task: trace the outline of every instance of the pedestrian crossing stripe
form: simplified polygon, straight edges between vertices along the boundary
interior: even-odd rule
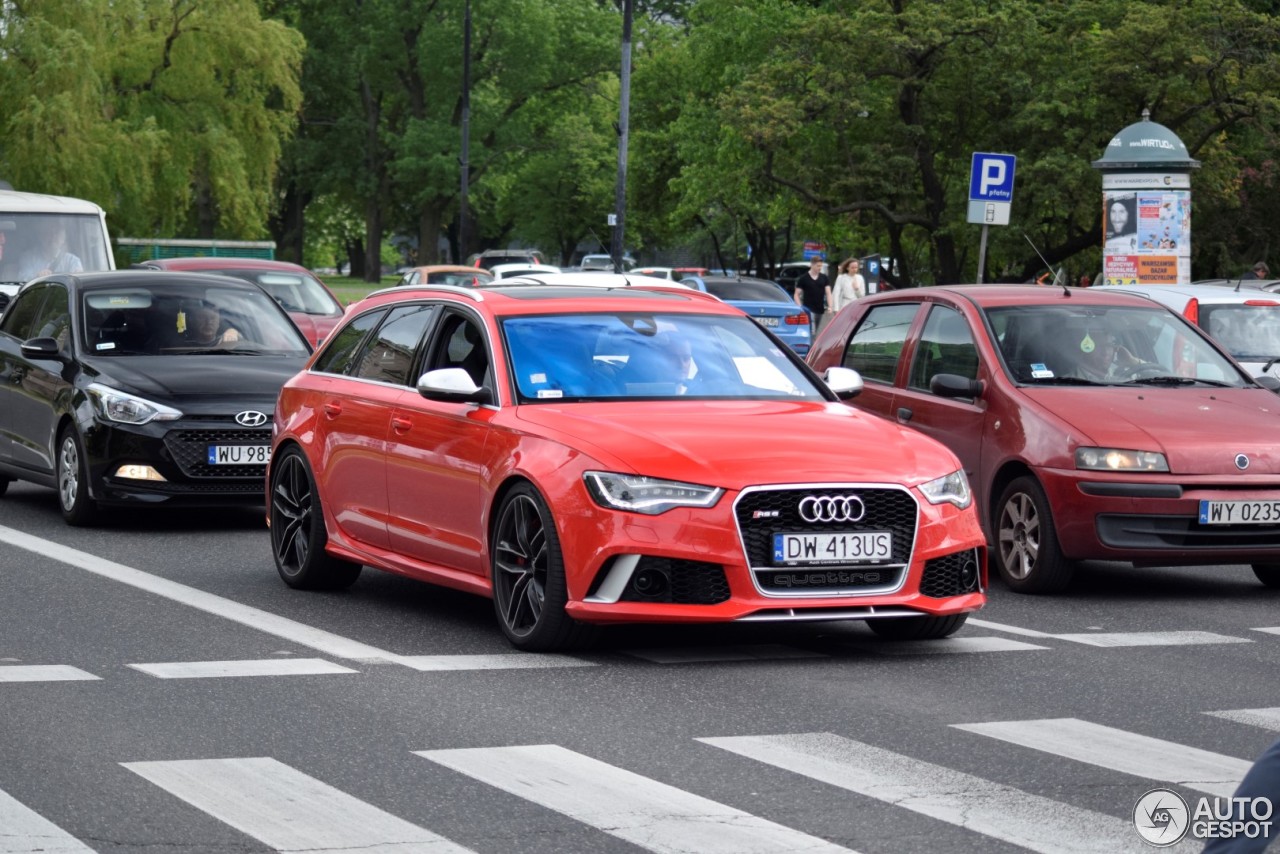
[[[1091,810],[1080,808],[829,733],[805,733],[801,734],[696,739],[701,742],[779,768],[1038,852],[1096,852],[1102,854],[1141,847],[1131,822]]]
[[[417,755],[552,810],[657,854],[735,854],[848,853],[848,849],[660,782],[608,764],[557,745],[530,745],[509,747],[416,751]]]
[[[85,851],[91,854],[94,850],[9,795],[0,789],[0,854],[80,854]]]
[[[691,647],[622,649],[623,654],[660,664],[718,663],[765,660],[791,660],[828,658],[825,654],[779,644],[755,644]]]
[[[390,814],[272,758],[231,758],[123,763],[126,768],[213,817],[280,852],[320,850],[328,854],[463,854],[471,851],[432,832]]]
[[[1214,711],[1205,714],[1240,723],[1280,732],[1280,707]]]
[[[0,667],[0,682],[38,682],[61,681],[80,681],[99,680],[100,677],[68,665],[5,665]]]
[[[1073,718],[1061,718],[951,725],[956,728],[1104,768],[1167,783],[1173,783],[1211,795],[1230,796],[1252,763],[1212,752]]]
[[[322,659],[306,658],[183,662],[140,664],[130,664],[129,667],[162,679],[212,678],[225,677],[347,674],[360,672]]]

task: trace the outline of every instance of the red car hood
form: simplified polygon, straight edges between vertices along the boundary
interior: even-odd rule
[[[960,468],[955,456],[941,444],[913,430],[838,403],[777,401],[663,401],[524,405],[516,416],[541,435],[582,448],[605,464],[633,473],[737,489],[758,483],[859,481],[917,484],[941,477]]]
[[[1081,445],[1164,452],[1172,474],[1241,474],[1235,463],[1236,454],[1245,453],[1250,457],[1249,474],[1280,473],[1280,446],[1274,441],[1280,430],[1280,397],[1264,389],[1233,389],[1202,387],[1159,388],[1147,387],[1094,389],[1078,388],[1023,388],[1023,394],[1072,427]]]
[[[337,316],[311,315],[299,312],[289,312],[289,316],[314,349],[325,340],[342,318],[341,314]]]

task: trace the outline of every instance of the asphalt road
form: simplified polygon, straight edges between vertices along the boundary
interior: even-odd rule
[[[1138,570],[1118,564],[1086,564],[1069,594],[1048,599],[1015,595],[996,584],[989,605],[952,640],[904,644],[878,640],[861,623],[610,630],[596,649],[571,656],[516,655],[500,636],[488,601],[368,570],[351,590],[336,595],[291,591],[276,577],[260,512],[132,513],[91,531],[63,526],[51,491],[13,483],[0,507],[0,853],[91,850],[116,854],[285,851],[478,852],[1103,851],[1146,850],[1131,819],[1138,798],[1166,786],[1192,803],[1203,794],[1229,794],[1251,760],[1280,734],[1280,591],[1263,589],[1246,566]]]

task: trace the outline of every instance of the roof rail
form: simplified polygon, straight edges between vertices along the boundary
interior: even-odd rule
[[[404,293],[412,291],[442,292],[457,296],[465,296],[476,302],[484,302],[484,296],[478,289],[446,284],[420,284],[404,286],[398,285],[382,288],[372,292],[366,296],[382,295],[388,293]]]

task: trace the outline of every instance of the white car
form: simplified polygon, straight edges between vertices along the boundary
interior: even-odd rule
[[[582,271],[603,271],[610,272],[614,270],[613,257],[608,254],[588,254],[583,257],[579,266]],[[635,259],[629,255],[623,255],[623,271],[628,271],[636,265]]]
[[[1189,285],[1118,285],[1100,286],[1106,290],[1122,290],[1142,294],[1169,307],[1200,327],[1230,353],[1234,359],[1255,376],[1269,375],[1280,378],[1280,295],[1248,288],[1238,290],[1212,285],[1193,284]]]
[[[527,263],[511,263],[509,264],[498,264],[489,269],[495,280],[520,276],[550,273],[561,273],[561,268],[551,265]]]

